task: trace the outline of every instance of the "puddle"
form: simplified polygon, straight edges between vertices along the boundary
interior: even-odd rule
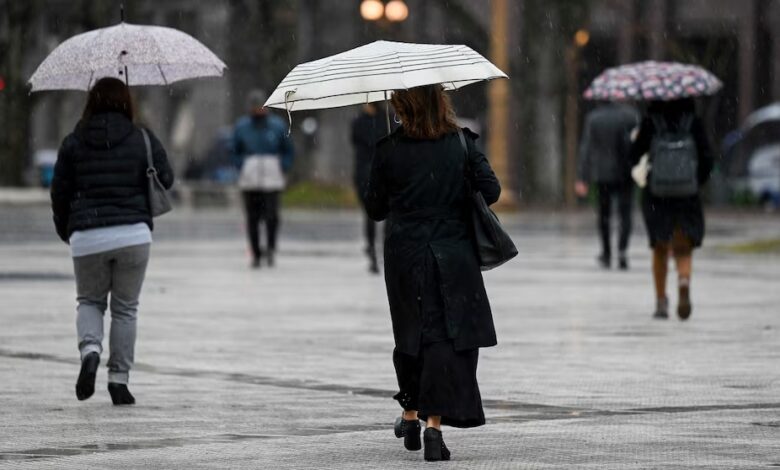
[[[750,424],[757,426],[767,427],[780,428],[780,421],[772,421],[770,422],[753,422]]]

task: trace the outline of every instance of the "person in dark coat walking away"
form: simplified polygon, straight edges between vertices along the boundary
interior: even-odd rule
[[[638,115],[634,109],[626,105],[610,103],[598,107],[588,114],[585,121],[584,132],[579,151],[578,180],[575,186],[576,193],[581,197],[587,196],[589,182],[595,185],[598,202],[598,227],[602,248],[598,261],[605,269],[610,267],[612,258],[610,226],[613,201],[617,200],[617,206],[620,224],[618,246],[618,265],[620,269],[628,269],[627,252],[632,226],[633,186],[629,156],[631,145],[631,133],[638,125]]]
[[[386,118],[379,110],[376,104],[368,103],[363,106],[360,114],[352,121],[351,138],[354,149],[354,185],[364,211],[366,205],[364,195],[370,172],[371,161],[373,157],[377,141],[387,134]],[[376,250],[376,223],[365,213],[364,234],[366,241],[366,253],[369,258],[369,270],[373,273],[379,273]]]
[[[54,171],[51,193],[54,224],[59,237],[69,244],[74,263],[77,291],[77,321],[78,343],[82,364],[76,387],[76,397],[83,401],[94,394],[95,378],[102,351],[104,311],[110,306],[111,320],[108,367],[108,390],[114,405],[128,405],[136,403],[128,388],[129,372],[133,365],[137,314],[140,294],[150,253],[153,223],[148,200],[147,150],[141,129],[133,123],[133,105],[128,87],[120,79],[102,78],[96,83],[89,93],[83,115],[73,132],[65,138],[60,148]],[[151,143],[153,162],[160,181],[166,189],[172,186],[174,176],[160,141],[147,129]]]
[[[292,142],[288,135],[287,124],[280,118],[270,113],[264,106],[267,96],[262,90],[253,90],[249,95],[249,115],[241,118],[235,125],[232,142],[234,163],[240,170],[238,185],[241,190],[246,215],[247,233],[252,253],[251,267],[259,268],[262,255],[266,257],[269,267],[274,265],[280,219],[280,195],[286,184],[286,174],[291,170],[293,162],[293,149]],[[265,223],[267,239],[267,248],[264,254],[260,247],[259,228],[261,222]]]
[[[451,105],[441,86],[434,85],[395,91],[391,102],[403,124],[378,144],[366,193],[366,208],[370,217],[378,221],[387,219],[384,249],[385,277],[395,343],[393,359],[400,391],[394,397],[405,410],[396,422],[395,432],[409,450],[421,449],[419,419],[427,421],[424,437],[426,460],[449,460],[450,454],[443,441],[440,426],[471,427],[483,425],[485,421],[476,375],[479,348],[496,345],[496,336],[491,312],[468,223],[469,210],[465,180],[469,179],[473,189],[480,191],[488,204],[497,202],[500,192],[500,186],[486,158],[474,143],[478,136],[464,128],[469,155],[463,150]]]
[[[636,164],[648,151],[650,168],[645,189],[642,194],[642,211],[653,253],[652,266],[656,297],[655,318],[668,319],[668,299],[666,293],[666,281],[670,251],[675,259],[678,275],[678,303],[677,312],[680,319],[685,320],[690,316],[692,309],[690,294],[693,249],[702,245],[705,232],[705,226],[700,189],[708,180],[713,166],[713,156],[701,120],[695,115],[695,104],[691,98],[668,102],[654,102],[650,104],[631,152],[631,161]]]

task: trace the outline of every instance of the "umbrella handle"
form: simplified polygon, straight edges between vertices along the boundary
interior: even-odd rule
[[[387,130],[388,136],[391,132],[391,128],[389,111],[390,103],[389,103],[387,91],[385,89],[384,94],[385,100],[386,120]]]
[[[288,105],[288,100],[291,95],[295,93],[295,91],[294,90],[290,90],[285,92],[285,109],[287,113],[288,119],[288,128],[287,137],[289,138],[291,134],[292,124],[291,111]]]

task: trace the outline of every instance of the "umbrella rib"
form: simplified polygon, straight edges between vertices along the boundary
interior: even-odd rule
[[[303,77],[330,75],[344,73],[363,72],[369,70],[383,70],[392,69],[393,65],[386,62],[378,62],[370,65],[356,63],[337,67],[332,67],[327,69],[314,72],[306,70],[293,70],[285,79],[299,79]],[[467,65],[486,61],[483,58],[474,56],[470,57],[459,55],[450,57],[433,57],[428,60],[417,60],[409,61],[406,65],[406,67],[435,64],[447,64],[445,66]],[[402,64],[398,63],[397,67],[404,68]]]
[[[302,72],[315,73],[320,70],[325,69],[331,69],[340,67],[363,66],[375,63],[384,63],[386,59],[394,55],[398,58],[398,52],[385,55],[379,55],[365,58],[343,59],[323,64],[312,65],[312,63],[307,63],[301,64],[295,68]],[[412,56],[407,56],[406,59],[412,61],[422,61],[440,58],[463,57],[469,56],[474,57],[480,56],[474,52],[463,53],[463,51],[455,50],[444,50],[435,53],[423,54],[419,54]]]
[[[157,63],[157,67],[163,79],[165,85],[168,86],[169,84],[169,83],[162,68],[160,63]]]

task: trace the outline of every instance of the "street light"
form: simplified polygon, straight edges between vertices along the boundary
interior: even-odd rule
[[[584,29],[580,29],[575,33],[574,37],[574,41],[577,46],[581,48],[586,46],[590,40],[590,33]]]
[[[407,4],[402,0],[391,0],[385,5],[381,0],[363,0],[360,5],[360,12],[363,19],[369,21],[378,21],[384,19],[393,23],[397,23],[405,21],[410,13]]]
[[[408,17],[409,11],[407,6],[403,0],[390,0],[385,7],[385,15],[388,20],[392,22],[402,22]]]
[[[385,7],[383,3],[379,0],[363,0],[360,6],[360,12],[363,19],[370,21],[376,21],[380,19],[384,16],[385,12]]]

